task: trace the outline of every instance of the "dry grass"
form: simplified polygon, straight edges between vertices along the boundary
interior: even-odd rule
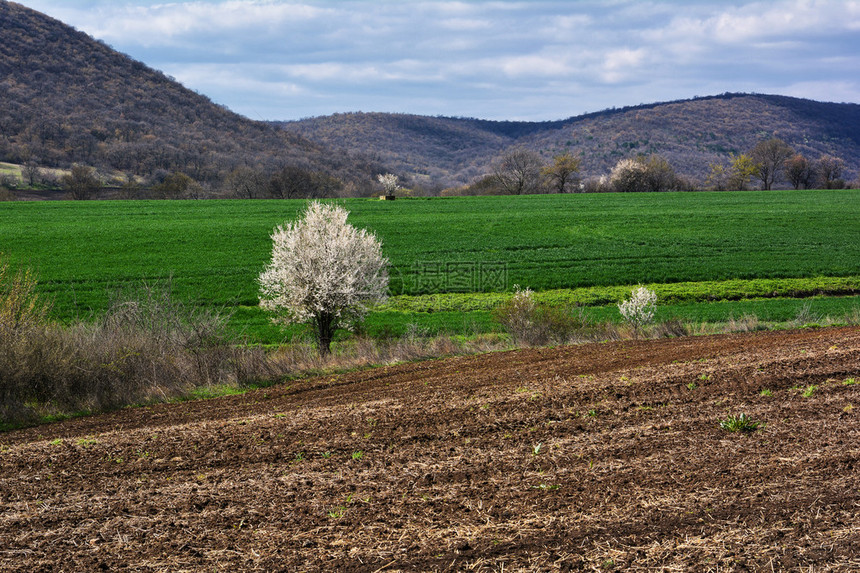
[[[334,371],[338,371],[459,355],[472,354],[511,349],[510,341],[501,336],[489,334],[466,339],[457,339],[447,336],[428,337],[408,334],[401,338],[381,340],[366,336],[356,336],[334,348],[330,354],[321,356],[316,346],[310,342],[301,342],[281,347],[269,353],[249,351],[245,357],[257,361],[257,367],[251,370],[268,373],[270,378]]]
[[[198,310],[173,300],[168,290],[144,287],[130,297],[118,298],[108,312],[96,322],[77,322],[66,327],[48,320],[48,306],[36,294],[36,280],[28,270],[15,271],[5,263],[0,266],[0,418],[3,424],[24,423],[40,417],[109,409],[136,403],[165,399],[186,393],[193,388],[218,384],[242,384],[250,373],[247,368],[248,359],[225,333],[226,317],[217,313]]]

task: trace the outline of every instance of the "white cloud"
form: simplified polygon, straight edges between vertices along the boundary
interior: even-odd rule
[[[636,49],[625,49],[613,50],[606,53],[602,70],[601,76],[603,80],[609,83],[617,83],[636,76],[641,73],[642,64],[646,56],[646,51],[642,48]]]
[[[459,32],[470,32],[480,30],[487,30],[492,28],[492,21],[469,18],[451,18],[440,22],[440,27],[444,29]]]
[[[271,66],[260,66],[212,64],[181,65],[173,70],[175,77],[185,85],[200,85],[215,89],[230,89],[245,93],[253,93],[270,94],[282,97],[306,95],[310,95],[307,89],[300,84],[288,82],[281,70],[275,69]],[[206,94],[206,89],[201,91]]]
[[[326,14],[326,10],[311,5],[240,0],[232,0],[218,3],[194,2],[159,4],[148,6],[127,6],[120,2],[104,10],[102,23],[87,29],[94,35],[109,41],[126,41],[130,38],[137,38],[151,45],[160,42],[169,42],[198,35],[215,36],[240,32],[267,33],[281,26],[295,27],[322,17]]]
[[[571,70],[567,64],[563,55],[559,53],[554,55],[546,54],[536,54],[511,57],[503,59],[500,65],[503,72],[510,77],[533,77],[537,76],[550,77],[554,77],[563,76],[569,74]]]
[[[683,39],[694,46],[712,42],[723,44],[742,45],[766,41],[776,38],[797,39],[825,36],[860,28],[860,2],[853,1],[811,0],[784,0],[775,2],[747,2],[740,5],[713,3],[692,8],[673,18],[667,27],[648,30],[645,35],[654,42],[660,39],[677,40]]]

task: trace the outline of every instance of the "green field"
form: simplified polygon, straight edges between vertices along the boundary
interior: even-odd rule
[[[351,213],[350,222],[376,231],[392,264],[392,294],[451,293],[510,291],[515,283],[539,291],[653,283],[697,283],[683,288],[707,300],[723,281],[815,277],[826,286],[831,277],[860,277],[860,190],[715,193],[607,194],[411,199],[388,202],[358,198],[340,201]],[[16,202],[0,204],[0,252],[13,261],[35,268],[43,291],[55,299],[55,315],[63,320],[104,310],[112,293],[143,281],[171,281],[176,296],[204,304],[240,309],[236,321],[259,322],[257,311],[244,308],[256,305],[256,278],[269,256],[271,228],[301,211],[303,201],[193,201]],[[717,296],[711,298],[761,297],[761,293],[733,297]]]
[[[0,176],[8,176],[12,177],[20,182],[21,176],[21,171],[20,166],[13,164],[8,163],[0,162]]]

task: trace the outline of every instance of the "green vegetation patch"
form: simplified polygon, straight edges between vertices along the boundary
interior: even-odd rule
[[[0,162],[0,177],[5,176],[11,176],[15,178],[20,182],[21,178],[21,169],[19,165],[12,164],[8,163]]]
[[[373,230],[383,241],[383,252],[391,260],[391,289],[396,297],[387,310],[488,310],[503,300],[516,284],[536,290],[539,298],[551,303],[596,305],[616,303],[635,284],[655,285],[661,304],[677,301],[855,293],[860,265],[860,226],[833,224],[837,221],[860,220],[860,190],[724,193],[645,193],[443,198],[388,201],[353,199],[341,201],[350,212],[351,224]],[[271,254],[271,229],[301,212],[305,201],[226,200],[222,201],[162,201],[10,202],[0,204],[3,253],[12,261],[35,269],[41,292],[53,297],[55,317],[67,320],[105,311],[114,293],[142,281],[170,281],[176,298],[216,307],[250,307],[257,304],[257,277]],[[782,279],[811,279],[800,283]],[[420,297],[444,293],[446,297]]]
[[[657,293],[660,305],[686,302],[729,301],[762,298],[803,298],[822,295],[848,295],[860,293],[860,276],[845,277],[824,277],[785,279],[765,279],[689,282],[666,284],[651,283],[643,285]],[[511,298],[511,293],[438,293],[418,296],[403,295],[392,297],[382,309],[419,312],[491,310]],[[629,296],[632,286],[617,286],[589,287],[574,289],[557,289],[535,293],[535,301],[555,306],[573,305],[580,306],[599,306],[617,304]]]
[[[807,299],[775,298],[734,301],[692,302],[658,305],[655,318],[659,322],[676,319],[689,324],[723,324],[755,316],[754,328],[784,325],[799,326],[841,322],[846,318],[854,322],[860,317],[860,296],[844,297],[818,297]],[[494,321],[490,310],[440,310],[432,312],[381,310],[369,314],[359,332],[378,339],[397,338],[413,335],[420,336],[452,335],[467,336],[503,332],[502,326]],[[229,324],[234,331],[251,341],[263,344],[278,344],[309,336],[305,326],[280,327],[271,323],[270,317],[258,307],[240,307]],[[619,323],[623,321],[616,305],[584,307],[575,311],[583,313],[584,318],[596,323],[606,322]],[[349,334],[339,330],[335,340],[343,340]]]

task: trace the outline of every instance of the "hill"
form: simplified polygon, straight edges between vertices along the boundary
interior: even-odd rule
[[[0,570],[48,571],[60,563],[68,571],[126,570],[356,571],[740,571],[855,571],[858,563],[857,482],[860,381],[860,328],[841,328],[614,342],[498,353],[405,364],[302,380],[215,400],[147,406],[0,434]],[[720,425],[743,412],[759,426],[731,433]]]
[[[0,1],[0,161],[21,164],[31,160],[43,166],[66,167],[75,162],[150,178],[160,171],[182,171],[199,181],[217,182],[238,165],[273,170],[288,164],[347,178],[371,178],[368,165],[333,155],[327,147],[290,132],[274,129],[268,123],[249,120],[188,89],[171,78],[50,17],[16,3]]]
[[[622,157],[656,152],[666,157],[680,174],[703,181],[710,163],[727,161],[729,154],[746,151],[763,138],[778,136],[812,159],[827,153],[845,160],[848,180],[855,178],[860,167],[860,105],[825,103],[788,97],[752,94],[731,94],[608,110],[551,122],[519,122],[377,113],[347,113],[292,122],[261,122],[242,117],[188,89],[171,78],[50,17],[13,2],[0,0],[0,162],[67,168],[76,162],[160,182],[171,171],[181,171],[213,187],[239,166],[267,177],[285,168],[280,195],[301,196],[304,187],[328,188],[325,182],[306,183],[306,172],[322,172],[349,184],[346,192],[366,191],[375,174],[389,170],[405,177],[407,184],[432,190],[468,183],[490,172],[492,164],[514,145],[536,150],[547,159],[566,150],[581,157],[585,176],[603,175]]]
[[[704,180],[711,163],[728,161],[729,154],[748,151],[756,142],[773,136],[783,139],[796,150],[813,159],[827,153],[842,158],[846,163],[849,179],[855,177],[860,167],[860,105],[819,102],[782,96],[751,94],[725,94],[716,96],[608,110],[552,122],[494,122],[473,119],[375,113],[349,113],[281,123],[286,130],[334,147],[364,149],[417,184],[450,186],[466,183],[490,172],[492,163],[514,145],[537,151],[546,158],[567,151],[582,157],[582,172],[589,177],[605,174],[620,158],[642,154],[658,153],[667,158],[680,174],[699,180]]]

